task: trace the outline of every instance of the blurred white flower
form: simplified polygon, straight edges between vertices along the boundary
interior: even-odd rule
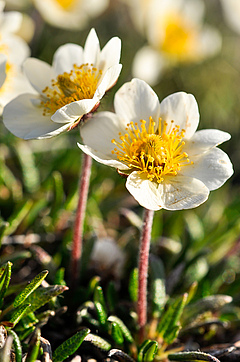
[[[121,249],[113,239],[109,238],[101,238],[96,240],[91,254],[90,259],[95,269],[99,270],[100,272],[109,273],[113,274],[116,277],[120,278],[123,272],[124,265],[125,261],[125,255]]]
[[[87,38],[84,49],[80,46],[75,44],[66,44],[58,48],[53,58],[53,64],[51,66],[43,61],[33,58],[28,58],[23,65],[23,69],[33,88],[32,93],[23,94],[11,101],[5,108],[3,114],[3,121],[6,127],[16,136],[24,139],[43,138],[48,138],[69,130],[78,125],[84,115],[94,111],[98,106],[106,91],[110,89],[116,82],[121,70],[121,65],[119,63],[121,48],[121,43],[120,39],[116,37],[111,39],[101,51],[98,38],[94,29],[92,29]]]
[[[152,85],[157,84],[162,73],[167,67],[178,65],[176,64],[199,62],[217,53],[221,47],[221,37],[218,31],[207,25],[203,25],[204,5],[203,0],[152,0],[145,17],[146,35],[148,44],[138,51],[133,62],[133,75],[142,79]]]
[[[144,207],[151,210],[158,210],[162,208],[170,210],[188,209],[198,206],[208,199],[209,191],[219,188],[233,173],[232,165],[227,155],[216,146],[230,139],[230,134],[217,130],[203,130],[196,132],[199,121],[199,113],[197,103],[193,95],[182,92],[176,93],[167,97],[160,103],[156,94],[144,81],[134,78],[131,82],[124,84],[116,94],[114,101],[115,113],[107,112],[101,112],[97,114],[87,123],[80,128],[83,144],[78,144],[81,149],[100,163],[117,168],[119,173],[127,176],[126,187],[136,200]]]
[[[33,0],[36,7],[45,21],[54,26],[67,29],[74,30],[78,30],[84,28],[87,24],[90,18],[96,17],[102,13],[107,7],[109,3],[109,0]]]
[[[22,21],[22,14],[15,11],[3,12],[5,4],[3,1],[0,1],[0,54],[2,55],[2,59],[5,58],[5,62],[1,64],[1,70],[4,63],[5,71],[5,79],[4,83],[2,83],[0,91],[0,106],[2,107],[19,94],[27,91],[30,86],[28,82],[22,73],[21,68],[22,63],[30,54],[30,50],[28,46],[25,41],[21,38],[14,34],[20,29]]]
[[[222,7],[224,16],[227,24],[232,30],[238,33],[240,33],[240,1],[238,0],[221,0]]]

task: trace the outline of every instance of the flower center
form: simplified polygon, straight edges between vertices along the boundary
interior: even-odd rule
[[[172,14],[166,17],[165,34],[164,40],[161,45],[161,49],[170,55],[175,56],[182,60],[187,59],[192,56],[193,56],[195,40],[196,35],[191,25],[187,20],[177,15]]]
[[[62,8],[66,10],[70,8],[76,1],[77,0],[56,0],[56,1]]]
[[[155,131],[155,123],[151,116],[149,119],[149,125],[146,129],[146,121],[142,119],[140,129],[137,123],[130,122],[127,126],[125,135],[119,134],[120,141],[119,142],[114,139],[111,142],[117,146],[112,152],[112,154],[116,154],[118,159],[125,164],[131,169],[145,174],[150,181],[154,181],[160,183],[163,181],[165,176],[175,176],[180,171],[182,167],[190,163],[187,153],[181,150],[186,142],[182,141],[185,133],[185,130],[180,131],[180,126],[172,126],[167,132],[167,125],[166,121],[161,127],[161,119],[159,122],[159,128]]]
[[[46,95],[47,99],[42,100],[41,104],[43,107],[43,115],[51,115],[57,111],[60,108],[67,104],[84,99],[92,99],[97,88],[100,79],[102,74],[102,71],[87,63],[88,64],[82,64],[81,66],[73,65],[73,69],[69,73],[65,72],[58,76],[56,80],[52,80],[52,87],[47,87],[41,92]]]

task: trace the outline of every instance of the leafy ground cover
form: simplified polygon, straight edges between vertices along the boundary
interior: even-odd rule
[[[154,216],[151,242],[148,284],[148,320],[143,341],[138,329],[136,309],[138,282],[138,261],[139,239],[141,234],[143,210],[125,189],[125,181],[113,169],[93,162],[84,227],[84,239],[79,283],[73,286],[71,271],[71,252],[75,215],[79,194],[79,176],[81,171],[82,153],[76,145],[80,138],[78,129],[51,139],[24,141],[14,136],[0,123],[0,238],[1,242],[0,263],[0,360],[5,361],[126,361],[238,361],[240,357],[240,229],[239,212],[240,208],[239,191],[239,93],[240,75],[238,37],[224,23],[218,24],[221,18],[220,9],[216,1],[218,12],[208,11],[209,20],[217,26],[223,35],[223,47],[220,54],[204,63],[175,68],[167,71],[154,89],[161,99],[171,93],[182,90],[194,94],[198,102],[201,116],[201,128],[219,128],[232,134],[232,140],[222,147],[229,155],[234,165],[235,174],[222,188],[211,193],[208,201],[196,209],[173,212],[164,210],[157,211]],[[112,110],[112,102],[115,91],[126,81],[131,79],[131,65],[135,52],[145,41],[134,28],[125,5],[117,2],[90,24],[96,28],[103,45],[114,35],[121,37],[123,45],[121,61],[124,66],[117,84],[105,97],[101,103],[100,110]],[[59,45],[70,41],[83,45],[89,29],[75,32],[56,29],[44,23],[37,39],[33,39],[31,46],[34,56],[51,63],[53,53]],[[104,248],[104,257],[94,253],[94,247],[107,239],[113,240],[116,249]]]

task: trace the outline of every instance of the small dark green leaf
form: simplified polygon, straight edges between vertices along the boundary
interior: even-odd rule
[[[57,270],[55,275],[54,284],[61,285],[66,285],[66,283],[64,279],[65,272],[65,268],[61,268]]]
[[[0,279],[0,306],[2,305],[3,299],[4,296],[7,289],[8,288],[11,277],[11,270],[12,264],[11,262],[7,262],[5,269]]]
[[[29,311],[31,305],[27,303],[21,305],[14,310],[11,316],[9,321],[14,324],[14,326],[16,325],[26,312],[27,311]]]
[[[40,347],[40,341],[41,333],[39,328],[37,328],[30,342],[29,349],[28,348],[27,356],[25,362],[36,362],[38,355]]]
[[[168,344],[172,344],[175,340],[176,339],[181,328],[181,327],[177,325],[173,327],[172,328],[168,333],[166,331],[164,334],[164,342]]]
[[[129,330],[123,322],[122,320],[115,316],[110,316],[108,319],[110,322],[118,324],[119,328],[120,328],[123,335],[126,341],[129,341],[127,342],[131,343],[133,342],[133,338]]]
[[[129,291],[130,297],[133,302],[135,302],[137,301],[138,291],[138,269],[136,268],[134,268],[130,276],[129,283]]]
[[[123,343],[124,339],[122,332],[118,324],[114,322],[112,322],[111,325],[111,335],[113,339],[115,342],[116,343],[120,345]]]
[[[105,299],[103,293],[102,287],[97,285],[94,291],[93,300],[95,302],[99,302],[105,310],[106,312],[106,306]]]
[[[96,302],[94,303],[96,311],[98,318],[99,323],[103,326],[106,326],[107,319],[107,315],[105,309],[100,302]]]
[[[178,298],[170,305],[169,306],[167,310],[163,315],[158,327],[158,332],[163,338],[169,334],[171,334],[172,329],[174,329],[179,321],[180,318],[182,314],[184,306],[186,305],[188,295],[186,292],[184,295]]]
[[[38,288],[38,287],[46,277],[48,273],[48,271],[46,270],[38,274],[27,286],[19,295],[17,295],[13,303],[13,305],[15,308],[22,304],[25,300],[31,293]]]
[[[90,330],[86,328],[84,328],[71,337],[65,341],[54,351],[53,356],[53,362],[59,362],[63,361],[75,352],[80,346],[85,338],[90,332]]]
[[[68,290],[68,286],[55,285],[54,286],[44,287],[40,287],[37,289],[26,298],[25,302],[31,304],[30,308],[29,308],[28,312],[33,312],[50,301],[55,297],[67,290]]]
[[[15,358],[16,362],[22,362],[22,349],[20,340],[18,336],[13,330],[9,330],[8,333],[10,335],[13,337],[13,343],[15,354]]]
[[[90,333],[90,334],[87,335],[85,339],[86,342],[90,342],[92,344],[96,347],[104,351],[109,351],[111,347],[110,343],[107,342],[107,341],[100,337],[96,335],[94,335]]]
[[[181,352],[173,354],[169,354],[167,358],[171,361],[181,361],[185,362],[189,361],[192,362],[201,361],[216,362],[220,362],[217,358],[206,353],[194,351],[195,352]]]
[[[154,358],[158,349],[158,344],[156,341],[150,340],[146,340],[141,346],[138,355],[138,362],[149,362],[153,361]]]

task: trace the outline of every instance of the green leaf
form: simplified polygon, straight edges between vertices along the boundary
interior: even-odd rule
[[[183,309],[186,304],[188,295],[186,292],[184,295],[178,298],[174,301],[172,305],[169,305],[168,309],[167,310],[163,315],[158,327],[158,332],[163,338],[164,339],[169,334],[171,334],[173,328],[175,328],[182,314]]]
[[[54,286],[44,287],[40,287],[37,289],[32,293],[25,299],[25,302],[31,304],[31,305],[28,312],[33,312],[44,305],[50,301],[55,297],[67,290],[68,290],[68,286],[55,285]]]
[[[177,337],[179,332],[181,328],[181,326],[177,325],[173,327],[169,330],[168,334],[167,331],[164,335],[164,342],[165,342],[169,345],[173,343]]]
[[[22,348],[20,340],[17,334],[12,330],[8,330],[8,334],[12,336],[13,338],[13,343],[15,354],[15,361],[18,362],[22,362]]]
[[[171,361],[181,361],[185,362],[189,361],[191,362],[200,361],[219,362],[220,362],[217,358],[206,353],[194,351],[195,352],[182,352],[171,354],[168,355],[168,359]]]
[[[113,339],[115,342],[116,343],[120,345],[124,342],[124,338],[121,330],[118,324],[114,322],[112,322],[111,325],[111,335]]]
[[[129,341],[127,342],[131,343],[133,342],[133,338],[129,330],[123,322],[122,320],[115,316],[109,316],[108,320],[109,322],[116,323],[119,327],[126,341]]]
[[[38,274],[27,286],[19,295],[17,295],[13,303],[13,305],[15,308],[22,304],[25,300],[33,291],[37,289],[42,282],[46,277],[48,273],[48,271],[46,270]]]
[[[27,356],[25,362],[36,362],[39,353],[40,345],[40,341],[41,333],[39,328],[35,329],[35,332],[30,342],[29,349],[27,353]]]
[[[0,306],[2,305],[4,296],[6,291],[8,288],[11,277],[11,270],[12,264],[11,262],[7,262],[7,263],[4,270],[3,274],[1,275],[0,282]]]
[[[110,343],[107,342],[107,341],[100,337],[96,335],[94,335],[90,333],[86,336],[85,341],[88,342],[92,344],[96,347],[104,351],[109,351],[111,347]]]
[[[153,316],[154,318],[158,318],[160,315],[165,304],[166,300],[165,279],[164,267],[162,261],[158,258],[152,255],[151,254],[150,260],[151,272],[153,281],[152,282],[152,298],[153,306],[152,310]]]
[[[94,291],[93,301],[95,302],[99,302],[105,310],[106,313],[106,305],[103,293],[102,287],[97,285]]]
[[[66,285],[66,283],[64,279],[65,273],[65,268],[61,268],[57,270],[55,276],[54,280],[54,284],[62,285]]]
[[[63,361],[75,352],[80,346],[84,340],[86,336],[90,333],[90,329],[84,328],[71,337],[65,341],[54,351],[53,356],[53,362],[59,362]]]
[[[103,326],[105,327],[106,326],[107,318],[107,314],[104,307],[103,306],[100,302],[95,302],[94,304],[95,306],[98,319],[99,323]]]
[[[14,324],[14,326],[16,325],[26,312],[27,310],[28,312],[31,306],[30,304],[26,303],[27,304],[23,304],[16,308],[12,313],[9,321]]]
[[[28,144],[27,142],[17,143],[17,147],[13,147],[17,155],[22,169],[24,186],[26,186],[25,187],[29,193],[33,193],[36,191],[40,184],[40,178],[38,169],[36,166],[33,154],[31,148]]]
[[[52,174],[53,178],[54,192],[54,196],[52,202],[51,209],[51,213],[54,217],[56,215],[61,208],[64,198],[65,198],[64,194],[63,181],[62,176],[59,171],[54,171]]]
[[[130,275],[129,284],[129,291],[130,297],[133,302],[135,302],[137,301],[138,293],[138,268],[134,268]]]
[[[31,209],[33,202],[32,200],[28,199],[28,200],[23,202],[18,208],[11,216],[8,221],[9,222],[9,226],[5,229],[4,235],[9,235],[15,232],[15,231],[19,226],[21,223],[25,218]]]
[[[146,340],[141,346],[138,355],[138,362],[149,362],[153,361],[158,349],[158,344],[156,341],[150,340]]]

